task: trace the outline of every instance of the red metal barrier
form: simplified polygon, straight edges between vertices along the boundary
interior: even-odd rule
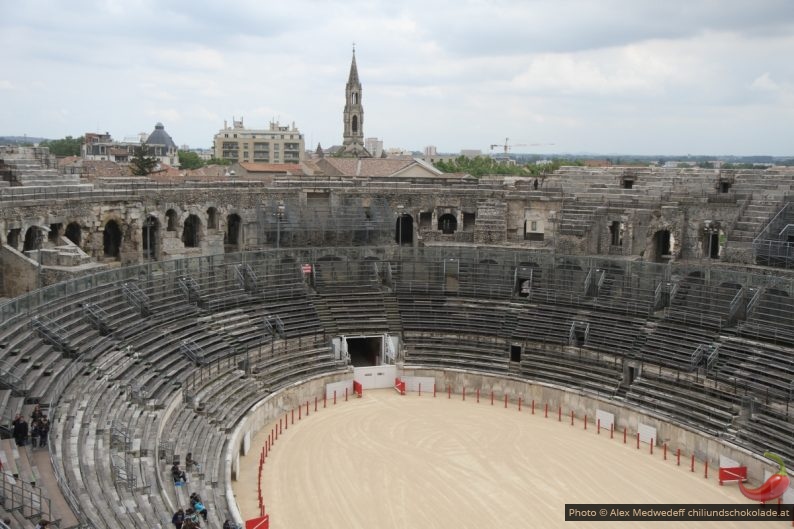
[[[363,387],[361,383],[357,381],[354,381],[353,386],[354,394],[355,392],[360,399],[363,395]]]

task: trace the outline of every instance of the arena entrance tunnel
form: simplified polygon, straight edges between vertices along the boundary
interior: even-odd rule
[[[368,367],[380,365],[382,362],[383,340],[383,336],[369,336],[365,337],[345,337],[350,363],[355,367]]]

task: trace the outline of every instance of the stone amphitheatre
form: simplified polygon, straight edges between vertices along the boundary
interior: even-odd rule
[[[606,410],[615,415],[615,429],[637,432],[638,422],[655,428],[657,449],[681,450],[716,469],[723,454],[746,465],[752,482],[761,481],[768,467],[760,454],[771,449],[793,462],[794,316],[792,265],[794,170],[779,168],[748,170],[564,167],[544,178],[398,177],[278,176],[267,182],[157,184],[139,181],[83,183],[77,176],[58,173],[47,150],[17,147],[0,149],[1,259],[0,391],[3,437],[9,437],[11,420],[39,404],[50,417],[49,449],[17,448],[11,438],[2,439],[2,512],[17,527],[33,527],[40,517],[53,520],[62,528],[166,527],[175,508],[187,505],[189,492],[198,492],[209,506],[209,526],[244,522],[233,489],[242,471],[241,455],[260,451],[256,436],[298,405],[323,395],[327,385],[353,380],[356,369],[382,367],[407,377],[433,377],[437,387],[531,398],[580,417]],[[183,488],[174,485],[168,469],[190,452],[201,464]]]

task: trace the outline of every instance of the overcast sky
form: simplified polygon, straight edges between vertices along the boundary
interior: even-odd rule
[[[383,139],[385,146],[419,150],[430,144],[447,153],[467,148],[488,150],[492,143],[541,144],[514,148],[515,152],[587,152],[647,154],[753,154],[794,155],[794,3],[790,0],[717,0],[381,1],[236,0],[232,2],[189,0],[1,0],[0,135],[28,135],[54,138],[106,130],[116,139],[151,131],[159,120],[178,144],[207,148],[225,120],[243,116],[247,127],[264,128],[272,118],[297,125],[305,135],[307,148],[341,143],[344,94],[354,40],[363,92],[364,135]]]

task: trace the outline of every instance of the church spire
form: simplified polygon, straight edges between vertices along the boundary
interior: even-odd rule
[[[359,157],[363,156],[368,157],[368,153],[364,147],[363,122],[362,87],[358,75],[354,44],[349,76],[345,89],[346,103],[344,108],[343,117],[344,126],[343,143],[345,153]]]
[[[353,45],[352,59],[349,76],[347,84],[348,88],[352,85],[360,85],[360,83],[357,68],[355,53],[355,42]]]

